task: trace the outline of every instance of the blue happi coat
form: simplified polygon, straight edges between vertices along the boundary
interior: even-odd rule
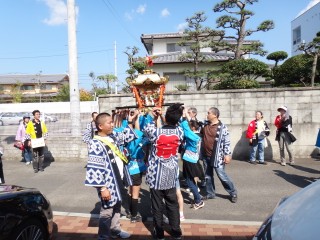
[[[110,192],[111,196],[111,200],[104,203],[106,207],[110,207],[114,206],[117,202],[122,201],[119,185],[115,176],[114,170],[111,164],[116,162],[116,157],[113,153],[110,148],[103,143],[97,139],[92,139],[89,143],[89,156],[87,164],[85,186],[91,186],[100,188],[105,186]],[[111,135],[106,137],[109,141],[114,142],[118,146],[127,142],[133,141],[136,137],[134,131],[129,127],[123,128],[123,132],[115,132]],[[125,179],[130,186],[132,184],[126,164],[123,169],[124,181]]]
[[[160,128],[156,127],[154,121],[146,125],[143,130],[146,135],[151,143],[151,153],[149,157],[149,165],[147,169],[146,180],[147,185],[151,188],[159,190],[164,190],[174,188],[179,174],[178,157],[178,153],[179,147],[185,138],[190,140],[195,137],[194,141],[199,141],[198,136],[192,132],[186,120],[183,120],[180,126],[170,126],[166,125]]]

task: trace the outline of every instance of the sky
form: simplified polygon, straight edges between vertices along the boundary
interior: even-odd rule
[[[126,71],[128,69],[126,48],[135,46],[139,48],[139,56],[146,56],[147,53],[140,39],[142,34],[181,32],[186,26],[185,19],[192,16],[195,12],[204,11],[207,18],[206,25],[212,28],[216,28],[216,19],[222,14],[212,12],[213,6],[223,0],[160,0],[74,0],[76,5],[77,20],[78,79],[80,88],[92,90],[92,80],[89,76],[89,72],[94,72],[96,76],[108,74],[115,74],[115,45],[117,60],[117,75],[120,82],[124,81],[127,76]],[[67,14],[67,0],[0,0],[0,75],[15,74],[63,74],[68,73],[68,37]],[[247,39],[258,40],[264,43],[264,49],[270,53],[276,51],[286,51],[291,57],[291,21],[304,11],[320,1],[320,0],[260,0],[247,8],[256,14],[248,22],[248,26],[252,29],[258,26],[263,20],[274,20],[275,28],[267,32],[255,33]],[[255,57],[260,60],[269,63],[265,58]],[[100,86],[107,87],[102,82]]]

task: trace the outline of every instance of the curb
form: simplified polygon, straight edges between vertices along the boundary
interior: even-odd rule
[[[237,221],[217,220],[210,220],[190,219],[185,219],[182,223],[193,223],[198,224],[217,225],[229,225],[248,226],[261,226],[262,222],[250,221]],[[59,216],[74,217],[93,218],[97,219],[99,218],[99,214],[93,214],[79,213],[65,212],[53,211],[53,215]],[[121,220],[129,221],[129,219],[122,215]],[[147,220],[149,222],[153,222],[152,218],[148,217]]]

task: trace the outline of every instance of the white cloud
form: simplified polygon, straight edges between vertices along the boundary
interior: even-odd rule
[[[130,21],[134,20],[133,19],[133,12],[130,13],[128,12],[125,13],[125,18]]]
[[[170,13],[168,9],[166,8],[164,8],[161,12],[161,16],[164,17],[166,17],[170,15]]]
[[[188,23],[186,22],[182,23],[180,23],[177,27],[178,31],[181,32],[185,30],[188,26]]]
[[[311,8],[315,5],[320,2],[320,0],[311,0],[307,6],[307,7],[302,10],[302,12],[301,10],[297,16],[299,16]]]
[[[140,5],[136,8],[138,9],[133,9],[129,12],[126,12],[124,15],[127,20],[131,21],[138,15],[136,14],[141,14],[141,15],[145,13],[147,5],[146,7],[146,4],[143,5]]]
[[[44,23],[51,26],[58,25],[66,24],[67,14],[67,6],[64,0],[44,0],[43,1],[49,8],[50,13],[50,17],[43,20]]]
[[[137,9],[136,10],[137,13],[140,14],[144,14],[145,10],[146,12],[146,6],[147,8],[146,4],[142,5],[139,5]]]

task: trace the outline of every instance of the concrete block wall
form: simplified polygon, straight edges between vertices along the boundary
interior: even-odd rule
[[[70,162],[77,161],[84,161],[84,166],[87,159],[88,152],[86,144],[82,142],[82,137],[77,137],[65,136],[52,136],[47,139],[46,142],[47,145],[45,149],[45,160],[46,164],[50,164],[51,162],[72,161]],[[17,149],[13,146],[15,136],[1,136],[1,144],[4,148],[4,152],[3,161],[21,161],[22,157],[21,156],[21,150]]]
[[[320,112],[319,108],[320,96],[320,88],[285,88],[281,89],[267,89],[211,91],[197,92],[165,93],[165,102],[168,103],[180,102],[184,103],[186,108],[193,106],[197,108],[198,112],[198,119],[205,120],[207,111],[211,107],[218,107],[220,111],[220,119],[228,126],[230,133],[233,152],[232,159],[247,160],[249,156],[249,150],[248,141],[245,137],[245,133],[249,122],[254,119],[256,110],[261,110],[264,114],[264,118],[271,128],[271,133],[267,140],[268,144],[265,151],[266,160],[279,160],[279,151],[278,144],[275,140],[275,128],[273,124],[275,118],[278,113],[277,108],[282,105],[288,106],[290,113],[293,118],[293,124],[294,134],[298,140],[294,144],[295,157],[300,158],[310,157],[314,153],[319,153],[315,147],[316,138],[320,127]],[[85,163],[87,159],[87,146],[82,141],[81,136],[73,137],[68,134],[61,133],[60,135],[50,135],[47,141],[48,148],[46,152],[46,159],[48,162],[53,161],[82,161]],[[110,112],[118,106],[124,106],[135,105],[135,100],[132,94],[120,94],[116,95],[109,95],[99,96],[99,112]],[[21,152],[13,147],[14,136],[10,135],[3,135],[0,131],[0,142],[4,149],[4,160],[12,160],[17,161],[21,160]]]
[[[245,133],[249,122],[254,119],[255,111],[259,110],[263,112],[265,120],[271,129],[271,133],[267,140],[268,144],[265,151],[266,159],[273,160],[279,160],[279,151],[278,142],[274,141],[276,129],[273,124],[275,118],[278,113],[277,108],[285,104],[288,107],[290,114],[293,118],[293,124],[294,134],[298,140],[294,144],[294,151],[297,158],[311,157],[317,150],[315,144],[320,125],[320,87],[315,88],[276,88],[241,90],[227,90],[194,92],[165,93],[165,103],[183,102],[186,108],[193,106],[197,108],[198,112],[198,119],[202,120],[206,119],[207,110],[211,107],[217,107],[220,111],[220,118],[228,127],[230,131],[234,159],[245,160],[249,158],[249,148]],[[132,94],[125,94],[121,95],[111,95],[99,96],[99,109],[110,113],[116,106],[124,106],[135,105],[135,100]]]

